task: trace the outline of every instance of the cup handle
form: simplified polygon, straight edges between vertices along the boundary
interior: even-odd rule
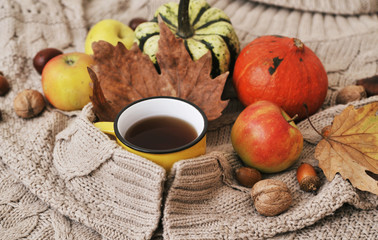
[[[101,131],[107,134],[109,134],[115,136],[116,136],[114,129],[114,123],[112,122],[98,122],[94,123],[94,126],[100,130]]]

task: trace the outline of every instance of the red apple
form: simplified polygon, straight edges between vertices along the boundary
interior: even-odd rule
[[[82,109],[86,104],[90,102],[90,96],[92,93],[92,89],[90,85],[91,81],[87,68],[88,67],[93,64],[93,58],[87,54],[78,52],[73,52],[56,56],[47,62],[42,72],[42,86],[45,97],[53,106],[61,110],[69,111]]]
[[[241,159],[246,165],[257,169],[266,173],[273,173],[283,171],[292,165],[299,157],[303,147],[303,136],[295,124],[287,114],[277,105],[268,101],[258,101],[245,108],[240,114],[233,125],[231,133],[231,139],[234,149]]]

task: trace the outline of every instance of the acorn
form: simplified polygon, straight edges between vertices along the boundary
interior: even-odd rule
[[[312,165],[311,165],[307,163],[303,163],[298,167],[297,172],[297,179],[302,190],[308,192],[316,192],[320,186],[321,185],[320,178],[318,177],[316,172]]]

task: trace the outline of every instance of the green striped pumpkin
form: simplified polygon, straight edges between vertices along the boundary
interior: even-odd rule
[[[240,50],[239,41],[229,18],[221,9],[213,8],[204,0],[181,0],[179,4],[172,2],[160,6],[156,11],[152,21],[140,24],[135,30],[136,40],[140,48],[145,54],[149,55],[150,59],[156,64],[156,53],[158,49],[158,43],[160,31],[157,18],[160,15],[162,19],[176,36],[183,39],[186,47],[193,60],[199,59],[210,50],[212,55],[212,69],[211,76],[215,77],[227,71],[232,70],[237,56]],[[182,19],[180,22],[178,19]]]

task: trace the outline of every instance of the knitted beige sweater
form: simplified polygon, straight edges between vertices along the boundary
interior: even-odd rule
[[[305,120],[298,125],[305,138],[304,150],[297,164],[283,173],[264,175],[265,178],[277,178],[287,183],[293,195],[293,203],[288,211],[275,217],[263,217],[255,211],[248,189],[237,185],[232,173],[241,164],[230,143],[230,131],[234,120],[243,107],[234,98],[221,117],[209,125],[207,154],[197,158],[179,161],[168,177],[162,168],[147,160],[127,152],[93,126],[94,117],[90,103],[82,111],[62,112],[49,107],[38,117],[27,120],[18,118],[12,109],[14,96],[20,91],[29,88],[41,91],[40,77],[32,66],[32,59],[39,50],[48,47],[60,48],[66,52],[83,50],[86,33],[91,26],[101,19],[114,18],[127,23],[134,17],[151,17],[154,11],[163,1],[134,0],[130,1],[112,0],[105,1],[49,0],[32,1],[18,0],[0,0],[0,69],[10,82],[11,91],[0,99],[0,110],[2,114],[0,125],[0,239],[171,239],[376,239],[378,232],[378,196],[357,190],[338,175],[329,183],[317,167],[323,185],[317,195],[300,191],[295,179],[295,169],[301,161],[317,165],[317,160],[313,157],[315,146],[320,139]],[[358,79],[378,75],[378,8],[376,0],[323,0],[319,1],[303,0],[265,0],[253,1],[209,0],[210,5],[223,9],[230,16],[241,42],[242,47],[259,35],[276,34],[298,37],[318,55],[327,70],[329,81],[329,90],[323,110],[311,117],[316,129],[321,129],[332,122],[333,117],[344,109],[345,105],[335,105],[335,92]],[[378,100],[378,96],[352,103],[359,106]]]

